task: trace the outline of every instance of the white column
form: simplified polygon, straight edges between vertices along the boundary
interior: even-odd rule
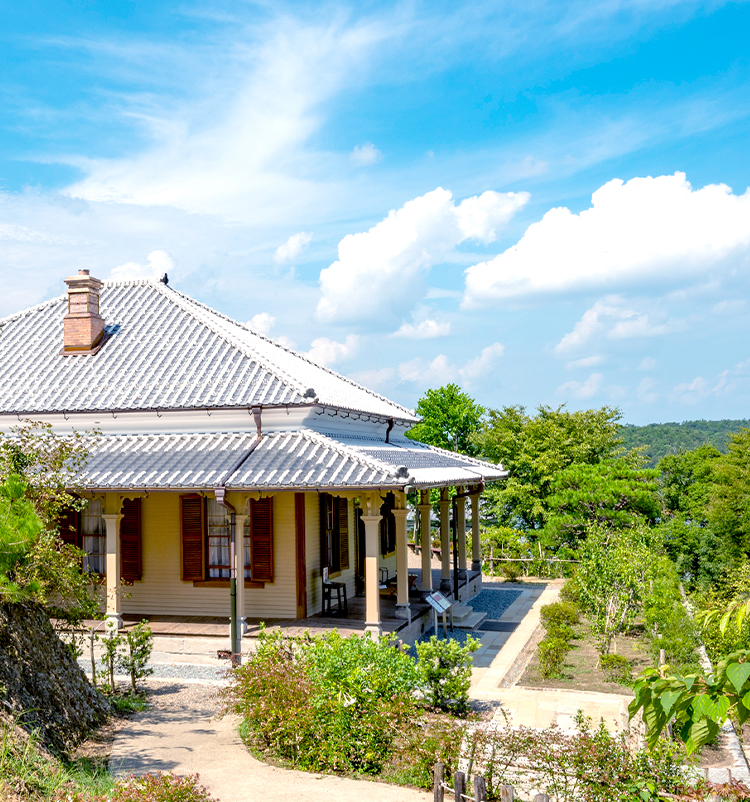
[[[111,630],[119,630],[123,625],[121,610],[121,571],[120,548],[120,523],[123,517],[121,513],[104,513],[102,516],[106,529],[106,629]]]
[[[420,497],[420,503],[418,507],[420,515],[421,541],[421,557],[422,575],[421,588],[423,592],[432,590],[432,586],[431,551],[432,547],[431,536],[431,524],[430,520],[431,512],[431,506],[429,502],[429,490],[422,490]]]
[[[397,598],[395,616],[411,621],[411,616],[408,589],[408,550],[406,526],[407,509],[394,509],[393,514],[395,518],[396,534],[397,580]]]
[[[470,496],[472,513],[472,572],[481,572],[481,552],[480,529],[479,504],[481,493],[477,492]]]
[[[467,563],[466,542],[466,497],[456,498],[456,508],[457,516],[456,527],[458,546],[458,556],[459,576],[462,580],[466,578]],[[457,492],[460,493],[464,491],[464,487],[457,487]]]
[[[441,592],[450,592],[451,588],[450,547],[450,513],[451,503],[449,497],[447,488],[442,488],[439,505],[440,509],[441,562],[441,581],[440,588]]]
[[[238,631],[240,638],[247,631],[245,609],[245,589],[244,566],[244,526],[247,516],[244,514],[236,514],[235,519],[235,558],[236,580],[236,612]]]
[[[363,498],[363,514],[361,519],[365,529],[365,599],[366,604],[365,625],[365,631],[372,633],[374,638],[380,638],[382,634],[382,624],[380,612],[379,575],[380,523],[382,519],[380,512],[381,501],[379,495],[372,496]]]

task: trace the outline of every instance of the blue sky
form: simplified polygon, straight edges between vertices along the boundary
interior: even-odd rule
[[[606,0],[579,2],[286,3],[280,2],[145,3],[80,1],[0,3],[0,316],[60,294],[63,278],[83,266],[100,278],[169,274],[173,286],[411,407],[427,388],[456,380],[486,406],[563,404],[575,409],[617,404],[628,422],[748,417],[750,390],[749,282],[750,254],[750,85],[748,71],[750,3]]]

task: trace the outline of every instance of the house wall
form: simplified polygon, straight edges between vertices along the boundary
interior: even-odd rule
[[[179,493],[151,493],[142,500],[142,579],[126,589],[129,597],[122,600],[123,613],[150,615],[157,614],[176,615],[229,616],[229,588],[195,587],[192,582],[181,582],[180,545],[180,508]],[[294,494],[286,492],[274,494],[273,524],[274,532],[274,582],[265,584],[263,589],[245,588],[245,614],[249,617],[296,617],[296,574]]]

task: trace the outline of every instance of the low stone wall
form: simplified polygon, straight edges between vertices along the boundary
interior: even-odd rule
[[[60,641],[43,609],[31,604],[0,604],[0,699],[7,713],[16,716],[19,724],[29,731],[37,730],[44,743],[56,751],[62,751],[84,738],[86,734],[105,720],[109,712],[108,702],[88,681],[67,647]]]

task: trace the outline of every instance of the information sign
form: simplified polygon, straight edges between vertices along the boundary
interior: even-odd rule
[[[443,613],[450,609],[453,604],[440,593],[437,591],[427,595],[426,600],[437,612]]]

